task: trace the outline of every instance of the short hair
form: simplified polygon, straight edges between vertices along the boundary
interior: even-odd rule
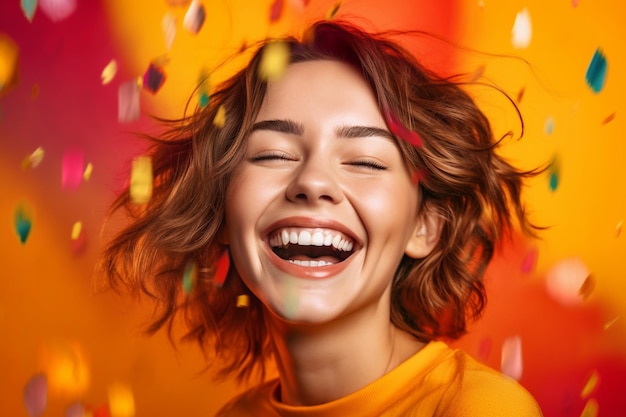
[[[383,33],[369,33],[349,23],[340,21],[321,21],[313,24],[302,39],[288,37],[282,40],[290,52],[290,63],[318,60],[333,60],[346,63],[357,69],[372,89],[382,114],[392,114],[403,126],[419,135],[423,144],[417,147],[399,138],[397,142],[407,166],[419,175],[419,212],[438,216],[442,223],[439,241],[433,251],[422,260],[403,256],[392,282],[391,321],[424,343],[436,339],[456,339],[466,332],[468,320],[479,317],[487,300],[482,277],[499,240],[516,227],[533,236],[535,228],[528,220],[521,199],[524,179],[538,172],[517,170],[495,152],[502,139],[494,138],[489,122],[467,92],[459,78],[438,76],[419,62],[404,48]],[[246,66],[221,84],[211,93],[209,103],[182,119],[167,122],[168,129],[160,137],[152,137],[152,146],[149,152],[153,162],[154,188],[150,202],[139,206],[132,203],[128,190],[118,196],[111,208],[112,213],[125,208],[131,220],[104,248],[98,265],[114,289],[124,285],[133,294],[145,293],[156,301],[158,307],[148,332],[167,327],[171,336],[174,319],[180,314],[188,327],[185,339],[197,340],[204,349],[220,360],[218,376],[248,380],[257,370],[263,376],[272,352],[264,319],[266,313],[260,301],[251,293],[232,267],[223,286],[216,285],[213,279],[218,258],[225,248],[219,239],[225,216],[225,196],[231,175],[243,158],[247,139],[263,101],[267,85],[259,70],[264,50],[275,38],[262,42]],[[185,267],[196,264],[198,274],[194,289],[189,293],[183,291],[182,279]],[[225,109],[225,122],[220,128],[213,123],[219,108]],[[243,293],[250,298],[246,309],[236,307],[236,298]],[[513,101],[509,99],[518,116],[519,112]]]

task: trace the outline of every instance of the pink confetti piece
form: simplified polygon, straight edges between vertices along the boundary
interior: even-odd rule
[[[77,4],[77,0],[39,0],[39,7],[46,16],[52,21],[56,23],[66,19],[76,10]]]
[[[65,415],[65,417],[87,417],[85,407],[80,403],[74,403],[66,408]]]
[[[84,164],[84,157],[82,152],[78,151],[66,151],[62,158],[62,188],[72,190],[77,190],[83,180]]]
[[[270,13],[269,17],[270,23],[276,23],[281,18],[284,4],[284,0],[274,0],[270,7]]]
[[[48,390],[46,374],[36,374],[27,383],[23,391],[23,399],[26,410],[29,416],[36,417],[44,413],[47,406],[47,392]]]
[[[151,62],[148,68],[145,72],[143,76],[143,88],[154,94],[158,92],[163,85],[166,79],[166,75],[164,70],[160,67]]]
[[[491,352],[492,346],[492,341],[490,338],[486,337],[481,340],[479,345],[478,352],[478,358],[483,361],[487,360]]]
[[[522,273],[527,274],[531,273],[534,269],[537,262],[538,256],[538,250],[536,247],[532,247],[527,253],[522,262],[521,269]]]
[[[416,147],[420,147],[423,145],[422,141],[420,137],[417,133],[406,128],[399,120],[390,110],[385,110],[385,116],[387,124],[392,134],[401,139],[402,139]]]
[[[513,336],[504,340],[502,348],[501,359],[501,369],[502,373],[514,379],[519,381],[523,373],[522,346],[521,337],[517,336]]]
[[[31,208],[24,203],[22,203],[17,206],[15,210],[14,221],[14,226],[20,240],[20,243],[25,244],[30,234],[32,227],[32,221]]]
[[[138,119],[140,112],[140,89],[136,81],[130,81],[120,85],[118,91],[118,121],[121,123],[127,123]]]
[[[228,250],[225,250],[220,256],[217,262],[216,267],[216,271],[214,277],[214,282],[218,287],[222,287],[227,277],[230,267],[230,256]]]
[[[193,0],[190,5],[184,17],[183,23],[183,27],[188,31],[193,34],[197,34],[201,29],[205,21],[206,15],[205,9],[203,4],[198,0]]]
[[[29,22],[32,22],[33,17],[37,7],[37,0],[21,0],[20,5],[25,16]]]
[[[585,282],[590,276],[590,271],[582,260],[576,256],[559,261],[547,272],[546,279],[546,288],[548,293],[553,299],[566,306],[570,306],[580,304],[583,300],[583,295],[581,291]]]

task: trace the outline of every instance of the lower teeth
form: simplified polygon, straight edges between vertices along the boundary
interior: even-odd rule
[[[290,260],[292,259],[288,260],[288,261],[297,265],[309,267],[314,267],[330,265],[333,264],[330,262],[322,261],[318,261],[298,260]]]

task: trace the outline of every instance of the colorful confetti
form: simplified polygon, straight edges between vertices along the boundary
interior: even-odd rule
[[[249,296],[245,294],[242,294],[237,297],[236,306],[239,308],[247,308],[249,305]]]
[[[127,123],[138,119],[140,112],[140,87],[136,81],[130,81],[120,85],[118,91],[118,121],[121,123]]]
[[[513,47],[519,49],[523,49],[527,48],[530,44],[532,37],[532,24],[530,14],[528,10],[525,7],[523,10],[517,13],[514,24],[512,30],[512,43]]]
[[[337,14],[341,6],[341,1],[339,1],[333,5],[328,11],[326,14],[326,20],[332,20]]]
[[[516,99],[516,101],[519,105],[521,103],[525,94],[525,87],[521,87],[519,91],[518,92]]]
[[[603,328],[605,331],[609,329],[619,320],[619,316],[616,317],[603,325]]]
[[[118,68],[116,60],[111,60],[105,67],[102,72],[101,75],[102,84],[105,85],[110,83],[114,78],[117,72]]]
[[[56,23],[66,19],[76,10],[77,4],[77,0],[39,0],[38,6],[47,17],[52,21]]]
[[[81,347],[77,345],[64,340],[52,340],[41,346],[40,353],[40,359],[41,365],[47,376],[48,380],[49,391],[51,394],[67,396],[77,396],[84,393],[89,383],[89,374]]]
[[[93,165],[90,163],[88,163],[85,168],[84,172],[83,173],[83,177],[84,181],[88,181],[90,178],[92,174],[93,170]]]
[[[531,273],[534,269],[537,262],[538,256],[539,255],[537,247],[532,247],[527,253],[522,262],[521,269],[522,273],[527,274]]]
[[[214,282],[218,287],[222,287],[227,277],[230,267],[230,255],[228,250],[224,250],[217,261],[215,274],[214,277]]]
[[[602,125],[605,125],[611,122],[615,119],[616,115],[616,112],[614,112],[610,114],[604,119],[603,118]]]
[[[549,116],[548,118],[547,116],[544,126],[544,130],[547,135],[552,135],[554,131],[555,126],[555,122],[553,117]]]
[[[548,175],[549,185],[550,190],[554,192],[558,188],[560,180],[560,171],[561,171],[559,158],[555,155],[550,163],[547,171]]]
[[[108,393],[109,395],[109,409],[111,417],[134,417],[135,413],[135,406],[134,397],[131,388],[123,384],[118,383],[110,386]]]
[[[586,83],[594,93],[599,93],[603,88],[605,84],[607,72],[607,62],[606,58],[600,49],[598,48],[595,52],[588,66],[585,76]]]
[[[45,374],[37,374],[30,378],[23,390],[23,399],[26,410],[29,416],[36,417],[44,413],[47,406],[47,396],[48,386],[47,379]]]
[[[176,25],[177,21],[175,17],[172,13],[166,12],[162,20],[161,26],[165,42],[166,49],[169,50],[172,48],[176,35]]]
[[[501,359],[501,369],[502,373],[516,380],[520,379],[523,373],[522,346],[521,337],[517,336],[513,336],[504,340],[502,348]]]
[[[154,94],[162,87],[166,79],[166,75],[162,67],[158,66],[151,62],[149,66],[145,72],[143,76],[142,83],[143,88]]]
[[[579,295],[583,298],[581,299],[586,300],[590,296],[593,291],[595,287],[595,280],[593,276],[594,275],[589,275],[585,280],[581,286],[579,290]]]
[[[191,294],[196,282],[198,270],[197,266],[195,262],[190,262],[186,267],[183,274],[183,278],[182,282],[183,290],[186,294]]]
[[[146,204],[150,199],[152,194],[153,184],[153,175],[151,158],[147,156],[140,156],[133,159],[132,164],[129,190],[131,201],[136,204]]]
[[[615,236],[616,238],[620,236],[622,231],[623,223],[624,222],[620,220],[617,224],[616,227],[615,232]]]
[[[213,123],[217,127],[221,128],[225,125],[226,119],[226,115],[225,108],[222,104],[218,109],[214,118]]]
[[[581,413],[580,417],[597,417],[599,408],[598,404],[596,400],[592,398],[588,400],[582,412]]]
[[[385,116],[387,124],[392,134],[401,139],[402,139],[416,147],[422,147],[422,141],[420,137],[417,133],[406,128],[399,120],[396,115],[389,110],[385,111]]]
[[[259,68],[259,74],[261,78],[267,81],[273,81],[282,77],[289,63],[290,57],[290,53],[289,48],[285,42],[281,41],[275,41],[265,45]]]
[[[573,257],[559,261],[547,272],[545,281],[548,294],[555,300],[564,305],[568,306],[580,304],[583,299],[581,292],[583,286],[590,275],[590,272],[584,262],[579,257]]]
[[[65,415],[65,417],[87,417],[85,407],[80,403],[74,403],[66,408]]]
[[[487,360],[491,352],[492,346],[492,341],[489,337],[484,337],[480,342],[478,349],[478,358],[483,361]]]
[[[75,190],[79,187],[83,179],[84,167],[84,157],[82,152],[78,151],[66,151],[62,158],[62,188],[66,189]]]
[[[0,96],[8,91],[17,84],[19,77],[18,67],[19,59],[19,49],[16,43],[11,38],[4,34],[0,33]]]
[[[270,11],[269,18],[270,23],[276,23],[281,18],[283,10],[284,2],[283,0],[274,0],[270,7]]]
[[[78,239],[81,233],[82,229],[82,222],[78,221],[73,224],[71,234],[71,239],[74,240]]]
[[[21,243],[24,245],[29,235],[32,228],[32,211],[30,207],[23,202],[16,207],[14,217],[14,226],[19,238]]]
[[[599,376],[596,370],[594,370],[588,378],[582,390],[581,394],[581,398],[585,399],[591,395],[595,390],[598,385],[599,381]]]
[[[23,11],[25,16],[29,22],[32,22],[33,17],[37,7],[37,0],[21,0],[20,3],[22,10]]]
[[[206,16],[204,5],[198,0],[193,0],[190,5],[184,17],[183,23],[183,27],[188,31],[193,34],[197,34],[201,29],[204,23]]]
[[[42,147],[38,147],[33,153],[25,157],[22,163],[22,169],[35,168],[40,165],[43,160],[45,153]]]

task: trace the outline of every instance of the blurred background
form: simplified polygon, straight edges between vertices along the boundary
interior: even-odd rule
[[[190,94],[202,79],[207,91],[234,70],[236,63],[216,68],[224,58],[263,37],[300,33],[308,22],[333,17],[352,19],[370,29],[425,30],[436,37],[406,36],[401,39],[417,56],[444,74],[466,73],[468,78],[499,86],[515,100],[525,120],[524,132],[510,104],[488,87],[473,87],[470,91],[491,119],[498,137],[513,129],[514,137],[505,140],[501,151],[515,164],[528,169],[547,163],[551,168],[525,188],[528,210],[534,222],[549,227],[536,242],[517,238],[503,244],[489,270],[487,282],[490,298],[487,312],[457,344],[488,364],[518,379],[537,398],[546,416],[621,416],[626,408],[626,263],[626,236],[622,236],[622,220],[626,218],[624,112],[626,53],[624,49],[626,5],[617,0],[501,1],[489,0],[342,0],[231,0],[1,0],[0,9],[0,217],[0,414],[10,416],[42,415],[53,416],[208,416],[243,388],[230,381],[212,382],[200,351],[193,345],[172,346],[163,333],[147,338],[141,331],[153,307],[101,289],[92,272],[100,248],[123,221],[115,218],[103,234],[101,230],[107,206],[129,179],[130,163],[145,147],[135,133],[159,131],[150,116],[181,117],[188,102],[193,106],[207,96]]]

